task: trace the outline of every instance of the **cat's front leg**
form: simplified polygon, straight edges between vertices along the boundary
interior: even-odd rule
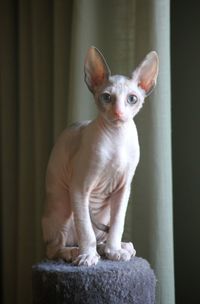
[[[134,254],[135,256],[135,250],[132,244],[133,243],[122,243],[121,241],[124,228],[125,217],[130,193],[130,185],[126,185],[116,193],[112,195],[111,200],[111,212],[110,229],[105,247],[105,254],[108,259],[113,260],[130,260],[130,259]]]
[[[72,194],[72,207],[74,214],[75,225],[77,233],[78,238],[79,252],[79,256],[72,262],[76,265],[82,265],[89,266],[97,264],[98,261],[100,257],[96,250],[96,239],[91,222],[90,218],[89,209],[89,198],[87,194],[83,192],[81,194],[80,192],[76,190],[74,194]]]

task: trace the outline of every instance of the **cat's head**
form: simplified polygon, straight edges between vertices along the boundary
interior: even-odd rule
[[[85,71],[85,81],[89,89],[93,94],[101,116],[108,122],[114,125],[118,126],[132,119],[138,112],[142,106],[145,98],[147,96],[151,93],[156,84],[159,62],[157,53],[153,51],[149,53],[141,63],[133,72],[130,78],[125,76],[117,75],[112,76],[109,68],[102,54],[94,47],[90,47],[85,60],[84,73]]]

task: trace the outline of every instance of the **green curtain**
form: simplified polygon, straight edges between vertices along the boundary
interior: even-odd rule
[[[89,46],[95,45],[104,53],[113,73],[129,74],[132,70],[150,50],[155,49],[160,56],[160,70],[158,84],[154,93],[146,101],[144,107],[136,119],[141,147],[141,158],[133,184],[132,194],[127,215],[124,238],[134,242],[138,255],[148,259],[155,271],[158,280],[157,287],[157,303],[174,304],[173,240],[172,221],[171,133],[170,108],[170,31],[169,0],[50,0],[18,0],[1,0],[0,5],[0,107],[1,123],[0,127],[1,163],[1,243],[2,253],[3,303],[8,304],[12,303],[25,304],[31,303],[31,265],[43,258],[44,254],[40,222],[43,207],[45,171],[50,151],[57,136],[65,126],[73,121],[92,118],[97,114],[91,95],[84,84],[83,75],[84,57]]]

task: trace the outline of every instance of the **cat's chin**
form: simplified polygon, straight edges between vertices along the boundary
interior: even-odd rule
[[[124,126],[124,124],[128,121],[124,119],[120,119],[106,118],[104,116],[103,120],[105,124],[110,126],[111,127],[116,127],[118,128]]]
[[[116,119],[111,121],[112,125],[117,126],[115,127],[120,127],[124,125],[125,123],[125,121],[121,119]]]

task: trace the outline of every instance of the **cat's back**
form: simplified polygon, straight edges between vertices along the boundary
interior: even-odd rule
[[[82,134],[89,124],[90,125],[91,121],[79,121],[81,122],[76,122],[71,125],[64,130],[60,135],[57,140],[51,152],[51,153],[48,165],[48,169],[58,168],[60,166],[62,167],[69,162],[71,158],[75,155],[79,148],[81,143]]]

